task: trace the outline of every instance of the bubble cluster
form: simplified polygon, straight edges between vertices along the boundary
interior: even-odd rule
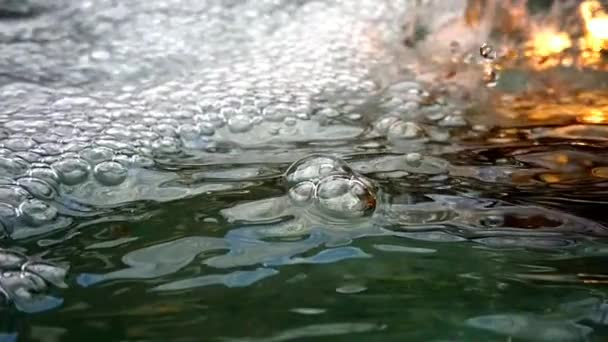
[[[62,299],[45,294],[52,287],[66,288],[65,279],[68,269],[64,267],[40,260],[30,258],[24,254],[13,250],[0,248],[0,297],[4,297],[6,303],[11,303],[19,310],[26,312],[38,312],[54,308],[62,304]]]
[[[312,155],[295,162],[288,169],[285,174],[285,181],[288,187],[288,196],[294,206],[301,207],[308,209],[313,213],[330,219],[347,220],[371,216],[376,208],[377,188],[372,182],[363,176],[356,173],[343,161],[332,156]]]

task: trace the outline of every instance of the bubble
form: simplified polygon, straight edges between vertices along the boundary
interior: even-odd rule
[[[500,227],[504,226],[505,220],[504,221],[504,216],[500,215],[487,215],[480,220],[481,225],[485,226],[486,227]]]
[[[317,181],[321,178],[330,175],[352,175],[352,170],[345,162],[338,158],[332,156],[320,155],[311,155],[294,162],[287,170],[285,174],[285,178],[289,187],[306,180]]]
[[[68,158],[56,162],[52,164],[52,167],[56,172],[59,177],[60,181],[64,184],[69,186],[76,185],[86,180],[88,176],[90,167],[88,163],[84,160],[79,158]]]
[[[317,112],[318,115],[321,115],[330,118],[336,118],[340,116],[340,112],[332,108],[324,108]]]
[[[174,154],[179,153],[180,149],[180,145],[179,141],[171,137],[164,137],[159,139],[158,139],[153,142],[151,147],[153,148],[156,153],[163,154]]]
[[[358,113],[350,113],[352,114],[348,114],[347,116],[349,120],[356,121],[360,120],[362,117],[362,115]]]
[[[20,213],[20,217],[28,224],[35,227],[40,226],[53,220],[57,215],[57,209],[47,203],[37,199],[30,199],[25,201],[20,205],[18,209]]]
[[[26,262],[22,267],[22,272],[29,272],[38,275],[46,281],[58,287],[62,288],[66,288],[67,286],[64,281],[65,277],[67,273],[67,269],[51,264],[43,262],[37,261],[35,262]]]
[[[389,138],[398,139],[412,139],[421,137],[423,132],[421,128],[416,124],[412,122],[405,122],[398,120],[391,125],[388,130],[387,135]]]
[[[108,186],[113,186],[121,184],[127,177],[128,171],[126,167],[119,163],[114,161],[108,161],[97,164],[94,169],[94,178],[102,184]]]
[[[177,134],[176,128],[171,125],[167,124],[159,124],[154,127],[154,131],[158,133],[160,136],[165,137],[175,137]]]
[[[110,148],[104,147],[94,147],[85,149],[80,152],[80,157],[85,160],[86,160],[93,165],[104,161],[111,160],[114,156],[114,152]]]
[[[416,167],[420,166],[422,161],[422,155],[419,153],[407,153],[405,157],[406,163],[411,166]]]
[[[374,125],[374,129],[377,133],[382,135],[386,134],[391,126],[396,123],[402,121],[398,118],[393,116],[390,116],[382,118],[380,120],[376,121]]]
[[[202,135],[209,136],[213,136],[215,133],[215,127],[212,123],[208,122],[204,122],[199,125],[200,132]]]
[[[285,117],[284,124],[287,126],[292,127],[296,125],[297,123],[297,119],[293,117],[287,117],[286,119]]]
[[[0,202],[1,202],[13,205],[17,205],[23,201],[28,197],[28,193],[22,188],[13,184],[8,184],[0,186]]]
[[[289,189],[288,195],[293,204],[297,206],[304,206],[312,203],[312,200],[315,193],[316,187],[315,183],[310,181],[304,181],[299,183],[298,183]]]
[[[493,66],[489,65],[485,65],[487,66],[484,66],[483,77],[483,82],[484,82],[486,86],[491,88],[496,86],[498,82],[499,78],[499,74],[498,73]]]
[[[29,138],[11,138],[4,140],[2,143],[3,147],[15,152],[22,151],[26,151],[30,150],[36,145],[35,141]]]
[[[293,116],[293,112],[288,106],[280,104],[275,105],[270,105],[263,109],[263,113],[264,119],[268,121],[275,122],[282,122],[287,117]]]
[[[23,174],[27,171],[27,166],[26,162],[20,159],[14,158],[0,157],[0,175],[11,176],[18,176]]]
[[[11,234],[14,226],[15,221],[17,217],[16,209],[10,204],[0,203],[0,229],[3,229],[5,234]]]
[[[467,122],[466,121],[462,116],[463,115],[454,114],[453,115],[449,115],[443,118],[438,124],[441,127],[462,127],[467,126]]]
[[[238,114],[231,117],[228,121],[228,129],[233,133],[243,133],[248,131],[252,128],[253,124],[250,117],[242,114]]]
[[[337,176],[329,176],[322,179],[317,185],[316,196],[318,203],[318,208],[324,213],[336,218],[358,218],[368,216],[372,214],[376,207],[376,195],[370,182],[362,178],[350,177],[339,175]]]
[[[23,254],[15,251],[0,248],[0,269],[4,270],[11,269],[17,269],[21,267],[21,265],[27,261],[27,257]]]
[[[56,194],[55,189],[48,183],[41,179],[36,178],[32,177],[25,177],[17,180],[17,182],[20,186],[26,190],[33,196],[39,199],[47,200],[51,200]]]
[[[55,185],[59,183],[59,177],[56,171],[51,168],[46,166],[45,164],[41,164],[40,166],[36,166],[31,168],[28,173],[28,176],[39,179],[44,180],[48,183]]]
[[[496,52],[492,46],[487,43],[483,43],[481,46],[479,51],[481,56],[485,59],[490,60],[495,60],[497,56]]]
[[[148,168],[152,167],[156,164],[155,163],[152,159],[145,156],[140,155],[136,154],[137,155],[133,155],[130,159],[131,164],[135,167],[144,168]]]

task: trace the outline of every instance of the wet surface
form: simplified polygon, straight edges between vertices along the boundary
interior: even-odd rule
[[[605,190],[607,181],[605,94],[601,90],[607,79],[602,72],[561,68],[540,72],[495,69],[496,50],[484,43],[486,34],[467,31],[459,20],[466,3],[433,1],[414,11],[413,1],[132,1],[127,4],[104,1],[0,1],[0,297],[7,299],[0,308],[0,340],[78,341],[99,335],[102,340],[255,341],[319,340],[532,341],[599,341],[608,336],[604,261],[608,252]],[[422,18],[425,39],[408,35],[415,12]]]

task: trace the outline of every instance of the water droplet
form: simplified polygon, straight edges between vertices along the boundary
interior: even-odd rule
[[[90,167],[88,163],[82,159],[76,158],[71,158],[58,161],[52,164],[52,168],[55,170],[58,175],[61,182],[69,186],[78,184],[86,180],[88,176]]]
[[[480,50],[480,55],[484,58],[488,60],[495,60],[497,56],[496,52],[492,46],[486,43],[485,43],[481,45]]]
[[[20,213],[20,217],[28,224],[35,227],[40,226],[44,224],[53,220],[57,215],[57,209],[47,203],[37,199],[30,199],[25,201],[20,205],[18,209]]]
[[[108,161],[98,164],[94,169],[94,175],[97,180],[102,184],[108,186],[113,186],[121,184],[127,177],[128,171],[126,167],[119,163],[114,161]]]

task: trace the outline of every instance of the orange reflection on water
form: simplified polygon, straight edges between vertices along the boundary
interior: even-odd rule
[[[540,124],[547,125],[560,125],[576,123],[595,124],[608,124],[608,92],[604,91],[583,91],[573,94],[554,96],[546,92],[527,93],[519,96],[509,96],[501,100],[496,103],[496,108],[503,125],[513,127],[519,127],[532,126]]]

